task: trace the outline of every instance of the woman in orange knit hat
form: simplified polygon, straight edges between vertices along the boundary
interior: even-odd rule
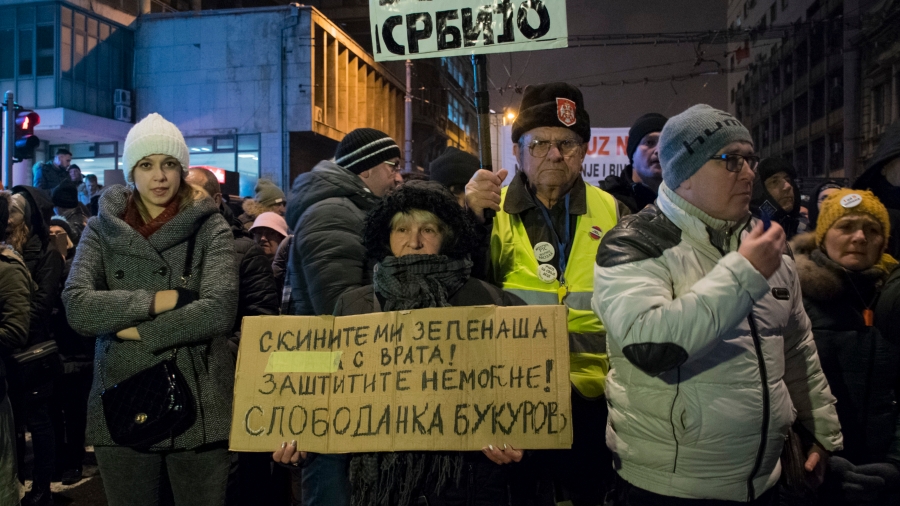
[[[829,196],[822,204],[815,232],[798,236],[791,243],[795,252],[805,308],[810,319],[823,371],[837,400],[837,409],[844,437],[844,449],[831,457],[827,479],[819,492],[818,504],[900,504],[900,434],[895,406],[900,379],[900,333],[895,325],[893,330],[885,322],[900,301],[900,276],[894,276],[887,282],[898,262],[885,253],[890,231],[888,211],[870,191],[842,189]]]

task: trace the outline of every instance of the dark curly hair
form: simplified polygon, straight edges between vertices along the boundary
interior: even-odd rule
[[[465,210],[460,207],[455,196],[440,184],[432,181],[410,181],[389,194],[368,214],[363,231],[363,235],[368,257],[380,262],[387,256],[393,255],[390,248],[391,221],[396,214],[416,209],[431,212],[446,224],[453,234],[445,234],[440,253],[456,260],[466,258],[477,245],[477,241],[472,223]]]

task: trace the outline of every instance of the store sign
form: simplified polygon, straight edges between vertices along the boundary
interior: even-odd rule
[[[504,307],[487,306],[438,308],[340,317],[308,317],[292,316],[244,318],[236,373],[230,447],[234,451],[272,452],[284,441],[296,440],[298,449],[323,453],[422,450],[479,450],[485,446],[509,444],[522,449],[570,448],[572,440],[567,319],[565,305]]]
[[[585,158],[582,164],[582,178],[589,184],[595,186],[609,175],[618,175],[629,163],[627,155],[628,132],[630,128],[591,128],[591,137],[586,146]],[[509,169],[509,174],[506,181],[507,185],[520,167],[513,153],[513,144],[511,140],[511,126],[504,126],[496,130],[501,137],[494,140],[500,151],[501,168]]]
[[[510,0],[369,0],[372,29],[372,44],[375,49],[375,61],[383,61],[548,49],[566,48],[568,38],[565,0],[526,0],[519,2]]]

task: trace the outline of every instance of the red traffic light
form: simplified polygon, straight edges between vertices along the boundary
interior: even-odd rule
[[[40,115],[33,111],[28,110],[24,110],[17,113],[16,118],[17,137],[20,135],[33,135],[34,127],[40,123]]]
[[[34,158],[34,150],[40,145],[40,139],[34,135],[34,127],[40,123],[40,115],[31,110],[20,110],[16,113],[15,126],[15,132],[14,159],[20,161],[26,159]]]

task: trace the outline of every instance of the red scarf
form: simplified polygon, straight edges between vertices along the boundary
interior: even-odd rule
[[[145,238],[148,238],[177,215],[180,209],[181,199],[176,195],[158,216],[145,223],[142,217],[134,199],[134,193],[128,199],[126,205],[126,209],[122,219],[129,225]]]

